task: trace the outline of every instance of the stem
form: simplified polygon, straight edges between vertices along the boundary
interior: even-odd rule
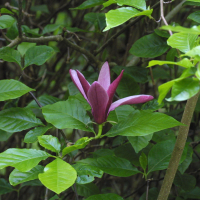
[[[96,139],[100,138],[102,133],[103,125],[104,124],[99,124],[98,127],[98,133],[96,137],[94,138]]]
[[[187,126],[180,126],[176,142],[169,164],[168,168],[165,175],[163,183],[161,187],[160,194],[159,192],[158,200],[167,200],[169,195],[172,184],[177,170],[179,165],[180,161],[185,145],[187,138],[188,133],[190,125],[194,111],[199,95],[199,93],[197,93],[197,94],[188,100],[187,101],[184,112],[182,118],[181,123],[185,124]]]

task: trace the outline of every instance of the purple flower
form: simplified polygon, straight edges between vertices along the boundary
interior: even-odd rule
[[[117,88],[118,85],[123,75],[123,70],[120,74],[111,84],[110,81],[110,71],[109,67],[108,62],[105,62],[101,69],[98,79],[98,81],[93,82],[91,86],[82,74],[78,70],[74,70],[70,69],[70,73],[72,80],[83,96],[91,106],[94,119],[96,123],[101,124],[106,121],[109,113],[116,108],[121,105],[130,104],[134,104],[143,103],[149,101],[153,99],[153,96],[147,95],[137,95],[131,96],[118,100],[113,103],[112,104],[113,97]]]

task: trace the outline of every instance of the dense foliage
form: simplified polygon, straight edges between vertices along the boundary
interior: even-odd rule
[[[35,1],[13,0],[9,1],[1,0],[0,5],[0,200],[37,200],[41,199],[50,200],[58,199],[63,200],[132,200],[179,200],[200,199],[199,171],[200,155],[199,117],[200,103],[198,99],[200,88],[200,44],[198,36],[200,35],[200,0],[169,1],[143,0],[70,0],[55,1],[39,0]]]

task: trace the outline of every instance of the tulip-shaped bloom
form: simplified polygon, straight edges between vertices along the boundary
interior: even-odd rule
[[[109,67],[108,62],[105,62],[101,69],[98,79],[99,80],[94,82],[90,85],[83,75],[83,74],[78,71],[79,70],[74,70],[70,69],[70,73],[72,80],[83,96],[91,106],[94,119],[96,123],[101,124],[106,121],[107,118],[109,113],[116,108],[121,105],[130,104],[134,104],[143,103],[149,101],[153,99],[153,97],[149,95],[137,95],[131,96],[118,100],[113,103],[112,104],[113,97],[117,88],[118,85],[123,75],[123,70],[121,73],[111,84],[110,81],[110,71]]]

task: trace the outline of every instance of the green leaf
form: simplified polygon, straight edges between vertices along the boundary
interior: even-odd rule
[[[0,59],[5,60],[3,61],[13,62],[17,63],[20,67],[21,65],[21,57],[19,52],[9,47],[4,47],[0,49]]]
[[[195,187],[194,189],[188,192],[187,192],[183,190],[181,191],[179,195],[184,197],[185,200],[185,198],[188,199],[186,198],[191,199],[200,199],[200,188],[199,187]]]
[[[170,34],[168,32],[157,29],[154,29],[154,31],[157,35],[161,37],[168,38],[170,37]]]
[[[126,5],[131,6],[142,10],[146,10],[146,4],[145,0],[116,0],[117,3],[121,5],[119,6]]]
[[[104,1],[106,0],[87,0],[85,1],[80,5],[77,7],[72,9],[76,9],[81,10],[91,8],[95,6],[101,5],[106,2]]]
[[[141,173],[137,168],[133,167],[129,161],[125,159],[114,156],[102,156],[104,157],[93,158],[89,158],[78,161],[78,163],[85,163],[89,165],[97,167],[106,173],[110,174],[110,175],[122,177],[126,177],[139,173]]]
[[[200,11],[196,11],[192,13],[186,18],[189,19],[190,19],[198,23],[200,23]]]
[[[167,41],[168,45],[169,45],[174,48],[176,48],[185,53],[191,50],[194,46],[196,40],[198,36],[198,35],[191,34],[185,33],[176,33],[171,36],[170,37]]]
[[[43,186],[41,182],[37,179],[33,180],[30,181],[26,182],[25,182],[21,184],[21,187],[28,186]]]
[[[0,16],[0,29],[4,29],[12,26],[12,25],[15,21],[16,20],[12,17],[8,15],[4,15]]]
[[[193,67],[193,65],[191,61],[187,58],[185,58],[183,59],[178,62],[166,61],[154,60],[150,61],[148,66],[146,67],[151,67],[157,65],[162,65],[166,64],[177,65],[187,68]]]
[[[77,190],[78,195],[83,196],[86,198],[92,195],[98,194],[100,193],[98,188],[95,184],[91,183],[87,183],[89,184],[76,184]]]
[[[76,129],[93,132],[93,130],[91,128],[87,127],[87,124],[91,121],[89,117],[90,116],[87,116],[86,112],[83,107],[81,103],[77,100],[73,100],[73,102],[70,98],[69,100],[60,102],[58,102],[52,105],[48,105],[42,108],[42,111],[46,121],[54,125],[56,128],[61,129],[69,128]]]
[[[120,25],[124,23],[130,19],[137,16],[145,15],[150,16],[153,10],[149,10],[143,11],[141,12],[134,8],[130,7],[123,7],[114,10],[110,10],[107,14],[106,12],[106,28],[102,31],[106,31],[112,28]]]
[[[83,137],[79,139],[79,141],[78,139],[74,145],[66,147],[62,150],[62,157],[63,157],[67,154],[73,151],[78,149],[82,149],[86,147],[85,146],[90,142],[88,141],[92,140],[87,138],[89,137]]]
[[[11,148],[1,153],[0,154],[0,169],[2,169],[9,166],[17,168],[18,170],[22,172],[26,172],[30,170],[34,167],[42,160],[48,159],[47,158],[51,155],[43,151],[34,149],[25,149]]]
[[[175,180],[174,178],[174,183],[177,187],[178,186],[185,191],[190,191],[194,189],[196,185],[196,180],[194,176],[188,174],[184,174],[176,173]]]
[[[38,100],[42,106],[43,106],[56,103],[57,102],[62,100],[55,97],[47,95],[43,95],[39,97]],[[34,100],[30,102],[27,107],[29,108],[33,108],[40,109],[35,101],[36,100]]]
[[[139,94],[140,90],[140,88],[138,84],[134,79],[134,78],[126,74],[124,74],[117,88],[117,92],[120,98],[124,98],[125,97],[134,95]]]
[[[189,51],[184,55],[188,56],[193,57],[196,59],[200,60],[200,51],[199,53],[200,49],[200,46],[197,46],[195,47]]]
[[[44,124],[38,119],[35,116],[31,110],[27,108],[11,108],[9,109],[8,109],[0,111],[0,129],[1,129],[8,132],[17,132],[28,129],[35,126],[42,125]]]
[[[35,43],[23,42],[19,44],[17,48],[18,51],[20,52],[21,56],[24,56],[28,49],[30,49],[30,48],[35,46],[37,44]]]
[[[51,124],[46,125],[48,126],[42,127],[36,127],[28,132],[25,136],[24,141],[26,143],[33,143],[37,141],[38,140],[38,136],[40,136],[44,134],[50,129],[53,127]]]
[[[33,91],[34,89],[28,87],[24,84],[19,81],[11,79],[9,80],[0,80],[0,89],[1,87],[0,94],[0,101],[6,101],[4,100],[14,99],[19,97],[29,92],[29,91]]]
[[[58,195],[55,195],[48,200],[61,200]]]
[[[177,121],[173,118],[162,113],[153,113],[149,111],[141,111],[137,110],[133,112],[127,117],[127,120],[120,121],[118,124],[113,126],[104,136],[113,137],[117,135],[130,136],[143,136],[148,135],[161,130],[173,127],[182,125],[181,123]]]
[[[152,34],[151,34],[144,36],[135,42],[131,48],[129,52],[134,55],[140,57],[148,58],[153,58],[161,55],[166,52],[169,48],[169,47],[166,42],[163,38],[154,33]]]
[[[82,175],[87,175],[94,176],[100,178],[103,176],[103,171],[101,170],[97,167],[86,164],[88,163],[83,163],[79,162],[73,165],[73,166],[79,176]]]
[[[153,147],[150,151],[148,157],[148,175],[151,172],[165,169],[167,168],[171,157],[172,152],[174,148],[175,142],[175,140],[168,140],[166,141],[160,142],[153,146]]]
[[[157,100],[155,99],[154,99],[150,101],[145,103],[145,104],[142,105],[141,110],[146,110],[155,111],[163,107],[165,105],[163,104],[159,104]]]
[[[11,192],[15,190],[14,189],[5,179],[1,178],[0,179],[0,195],[6,194]]]
[[[199,92],[200,88],[199,84],[199,80],[195,78],[189,78],[176,82],[175,82],[172,88],[172,91],[171,98],[165,99],[168,101],[184,101],[190,98]]]
[[[54,31],[58,29],[61,25],[57,24],[49,24],[45,26],[42,32],[43,35],[47,33],[53,32]]]
[[[179,165],[178,169],[182,175],[184,173],[191,163],[192,162],[193,148],[190,146],[188,146],[187,154],[185,160]]]
[[[41,65],[45,63],[49,58],[51,58],[54,53],[54,49],[53,48],[49,46],[42,45],[40,46],[35,46],[28,49],[25,55],[25,63],[24,68],[33,64],[37,65]]]
[[[12,132],[7,132],[0,129],[0,141],[5,141],[14,133]]]
[[[123,200],[123,198],[116,194],[112,193],[107,193],[109,194],[103,194],[93,195],[87,198],[86,200]]]
[[[76,183],[79,184],[83,184],[92,183],[90,182],[94,181],[94,177],[89,175],[79,175],[76,180]]]
[[[142,151],[142,153],[139,158],[140,164],[143,170],[146,171],[146,169],[148,162],[147,157]]]
[[[156,142],[156,143],[168,140],[175,140],[176,138],[175,132],[171,129],[167,129],[160,131],[153,134],[153,136],[152,140]]]
[[[116,0],[108,0],[107,2],[103,3],[104,8],[103,9],[111,5],[112,4],[116,3]]]
[[[44,173],[39,174],[39,180],[41,181],[44,186],[58,194],[59,194],[73,185],[77,177],[77,174],[75,169],[69,164],[59,158],[57,158],[46,166],[44,169]]]
[[[38,138],[39,144],[40,142],[40,145],[49,150],[53,152],[59,153],[61,149],[61,145],[57,137],[55,137],[51,135],[42,135],[44,136],[39,136]]]
[[[132,164],[136,166],[140,166],[139,159],[139,155],[137,154],[136,153],[132,147],[133,146],[129,143],[125,143],[127,144],[123,144],[116,148],[114,150],[115,155],[118,157],[129,160]],[[119,136],[117,137],[121,137],[123,136]]]
[[[172,26],[168,25],[170,26],[162,26],[161,29],[166,30],[171,30],[175,32],[178,32],[190,34],[194,34],[199,35],[200,33],[200,26],[194,26],[190,28],[186,28],[181,26]]]
[[[149,134],[151,135],[141,136],[131,136],[127,137],[128,139],[135,151],[137,153],[148,145],[150,140],[151,140],[151,139],[153,135],[154,134]]]
[[[9,177],[9,181],[11,184],[11,185],[15,186],[21,183],[23,183],[31,180],[38,179],[38,174],[43,172],[44,167],[40,165],[37,165],[37,166],[33,168],[29,171],[25,172],[22,172],[16,169],[14,169],[11,173]]]
[[[105,18],[105,14],[103,13],[94,13],[90,12],[92,13],[86,13],[88,14],[84,15],[84,20],[89,21],[91,23],[95,25],[98,24],[99,30],[100,30],[102,31],[104,27],[105,29],[106,23]],[[96,29],[96,26],[95,27]]]

